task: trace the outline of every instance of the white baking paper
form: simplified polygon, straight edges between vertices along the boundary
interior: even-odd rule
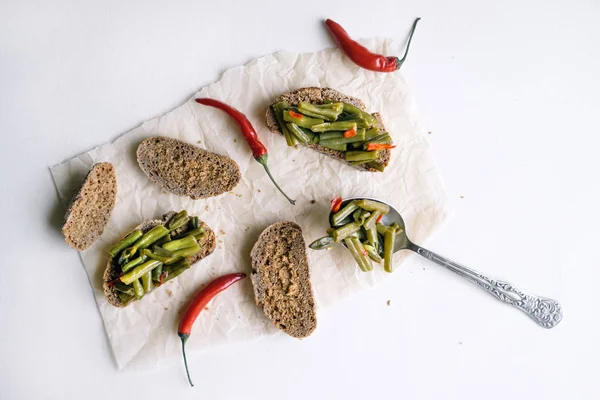
[[[195,96],[218,98],[246,113],[269,151],[269,164],[276,179],[297,204],[293,207],[278,193],[261,166],[253,158],[235,123],[221,111],[195,103],[192,98],[181,106],[126,133],[114,141],[51,168],[61,201],[66,205],[89,169],[97,162],[108,161],[116,168],[118,187],[116,206],[103,235],[88,250],[81,252],[81,258],[88,275],[118,367],[132,366],[145,369],[180,358],[180,343],[176,330],[180,314],[201,286],[218,276],[236,271],[250,272],[250,251],[260,232],[270,224],[283,220],[294,221],[302,227],[307,244],[326,233],[330,199],[335,195],[346,197],[362,195],[381,199],[394,205],[404,217],[410,237],[417,243],[423,243],[449,217],[449,205],[410,93],[401,73],[375,73],[358,68],[336,48],[308,54],[278,53],[253,60],[248,65],[227,70],[219,81],[201,89]],[[363,100],[370,112],[379,111],[397,146],[385,173],[371,173],[357,170],[309,149],[287,147],[284,138],[269,131],[264,122],[265,110],[275,97],[288,91],[309,86],[330,87]],[[203,219],[217,234],[218,242],[214,253],[174,280],[155,290],[141,301],[124,308],[115,308],[107,303],[102,290],[102,276],[107,260],[107,248],[143,220],[157,218],[167,211],[183,209]],[[135,150],[144,138],[157,135],[173,137],[232,158],[239,164],[243,178],[232,192],[208,199],[196,201],[165,192],[147,179],[136,163]],[[246,279],[215,298],[195,322],[193,335],[186,345],[189,356],[219,345],[255,339],[279,333],[255,305],[250,280]],[[312,282],[318,311],[352,294],[394,277],[377,267],[370,273],[361,273],[350,255],[341,245],[329,251],[308,251]],[[390,40],[374,39],[362,42],[369,48],[384,54],[401,54],[401,49]],[[394,255],[394,268],[401,268],[409,252]]]

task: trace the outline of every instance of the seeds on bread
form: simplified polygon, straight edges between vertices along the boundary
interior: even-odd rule
[[[300,226],[292,222],[276,222],[264,230],[259,237],[251,252],[252,271],[251,275],[256,303],[275,326],[282,330],[289,335],[298,338],[308,337],[316,327],[316,315],[305,243]]]
[[[306,87],[282,94],[273,101],[267,109],[265,119],[267,127],[274,133],[283,135],[272,106],[280,102],[286,102],[291,106],[296,106],[301,102],[308,102],[314,104],[321,104],[326,100],[330,100],[348,103],[357,107],[364,111],[367,111],[364,103],[358,99],[344,94],[334,89],[328,88],[310,87]],[[344,152],[326,148],[315,143],[310,142],[302,145],[341,161],[357,169],[375,172],[378,171],[365,164],[354,165],[350,162],[346,161]],[[375,161],[385,166],[389,164],[391,152],[388,148],[384,150],[379,150],[378,157]],[[374,125],[382,132],[387,132],[379,113],[371,113],[377,120],[377,125]]]
[[[169,192],[182,196],[188,196],[194,199],[213,197],[232,190],[238,183],[241,178],[240,170],[236,162],[228,157],[216,154],[176,139],[164,137],[152,137],[143,141],[137,148],[137,160],[140,167],[150,180]]]
[[[109,220],[116,201],[117,184],[115,171],[113,165],[107,162],[102,162],[94,165],[86,177],[80,189],[73,198],[66,214],[62,232],[68,245],[74,249],[80,251],[87,249],[102,233]]]
[[[118,291],[109,283],[122,276],[121,267],[118,263],[118,256],[109,258],[103,277],[104,284],[103,285],[104,293],[109,303],[116,307],[125,307],[120,298]],[[206,257],[214,251],[216,244],[216,236],[210,227],[204,221],[199,221],[200,226],[205,230],[206,234],[198,241],[202,248],[201,252],[193,257],[191,260],[192,265]],[[176,214],[173,210],[160,217],[162,219],[148,220],[135,227],[132,231],[140,229],[144,234],[157,225],[167,225]],[[187,224],[172,232],[174,237],[190,230]]]

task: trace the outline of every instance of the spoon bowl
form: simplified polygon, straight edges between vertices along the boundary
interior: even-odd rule
[[[493,279],[415,244],[408,239],[404,221],[400,213],[391,205],[377,199],[366,197],[353,197],[345,200],[341,203],[340,210],[353,200],[372,200],[389,206],[389,212],[383,216],[381,222],[386,225],[398,224],[402,230],[396,234],[393,253],[407,249],[413,251],[422,256],[455,273],[480,287],[503,302],[519,309],[525,313],[541,326],[545,328],[554,328],[562,319],[563,315],[562,306],[555,300],[527,293],[507,282]],[[332,222],[333,212],[330,212],[329,220],[331,227],[335,228]]]

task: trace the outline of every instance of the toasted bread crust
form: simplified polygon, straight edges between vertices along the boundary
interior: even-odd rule
[[[121,301],[117,291],[108,283],[118,278],[121,273],[121,268],[117,262],[116,256],[109,259],[103,277],[103,285],[104,293],[109,303],[116,307],[125,307]],[[202,221],[200,221],[200,226],[204,227],[207,234],[198,242],[202,247],[202,251],[192,259],[192,266],[196,263],[209,255],[214,251],[216,244],[216,236],[210,227]],[[165,226],[176,213],[171,210],[160,219],[152,220],[147,220],[132,230],[140,229],[145,233],[155,226],[161,224]],[[185,226],[174,231],[177,235],[186,232],[189,228]],[[138,300],[133,299],[128,305]],[[159,286],[153,288],[154,290]]]
[[[80,251],[87,249],[103,232],[105,227],[109,220],[116,201],[117,185],[116,175],[113,165],[107,162],[102,162],[94,165],[86,177],[81,187],[73,198],[66,214],[62,230],[66,243],[74,249]]]
[[[216,196],[232,190],[238,183],[241,178],[239,167],[235,161],[228,157],[216,154],[176,139],[164,137],[150,137],[139,144],[136,154],[139,166],[150,180],[169,192],[182,196],[187,196],[193,199],[201,199]]]
[[[266,112],[265,121],[267,126],[272,132],[283,135],[272,108],[274,104],[284,101],[293,106],[297,106],[299,102],[303,101],[315,104],[321,104],[326,100],[332,100],[351,104],[365,111],[366,107],[362,101],[358,99],[344,94],[334,89],[328,88],[306,87],[282,94],[271,103]],[[378,171],[364,164],[358,165],[353,165],[345,160],[345,156],[343,152],[326,148],[314,143],[307,143],[302,145],[341,161],[355,168],[368,171],[376,172]],[[379,150],[379,157],[376,161],[386,166],[390,163],[391,152],[389,149]],[[386,131],[380,113],[372,113],[378,122],[377,126],[382,132]]]
[[[313,332],[317,325],[315,307],[310,278],[310,274],[305,244],[300,226],[292,222],[276,222],[264,230],[259,237],[251,252],[252,271],[251,278],[253,285],[256,304],[260,307],[274,325],[289,335],[298,338],[307,337]]]

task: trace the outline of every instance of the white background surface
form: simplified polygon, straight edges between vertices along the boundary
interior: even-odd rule
[[[133,398],[319,398],[492,399],[592,399],[600,394],[596,365],[600,355],[596,284],[600,276],[596,250],[600,239],[599,136],[598,128],[600,5],[592,0],[573,2],[543,1],[381,2],[328,2],[307,0],[301,3],[256,1],[236,6],[229,2],[117,2],[20,1],[0,4],[0,146],[3,264],[0,268],[0,399]],[[215,350],[190,360],[197,387],[187,388],[182,365],[177,364],[148,374],[116,370],[86,275],[75,252],[66,246],[58,230],[62,215],[47,167],[112,139],[149,118],[174,108],[200,87],[217,79],[223,70],[277,50],[312,51],[333,45],[320,20],[328,16],[337,20],[356,37],[389,36],[402,40],[415,16],[423,17],[408,61],[402,72],[413,89],[449,194],[456,208],[456,217],[427,247],[490,275],[511,281],[526,290],[561,300],[566,319],[554,330],[542,330],[519,311],[504,305],[472,285],[424,260],[396,272],[394,279],[375,290],[365,292],[321,313],[318,331],[304,342],[286,338]]]

